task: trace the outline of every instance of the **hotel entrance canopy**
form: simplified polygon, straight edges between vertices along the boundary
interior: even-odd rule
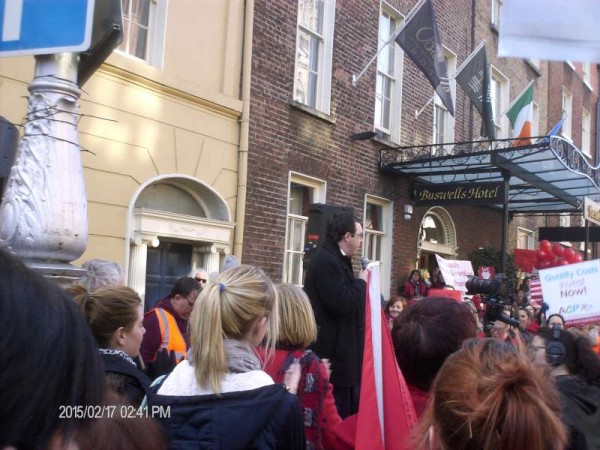
[[[489,141],[477,141],[435,145],[402,147],[380,150],[380,171],[404,176],[418,183],[429,184],[455,183],[469,185],[480,182],[507,182],[508,193],[507,210],[513,214],[581,213],[584,198],[588,197],[595,201],[600,199],[600,177],[597,167],[591,166],[586,157],[568,141],[558,136],[537,138],[534,144],[516,146],[513,139]],[[501,203],[492,207],[501,209],[505,206]]]

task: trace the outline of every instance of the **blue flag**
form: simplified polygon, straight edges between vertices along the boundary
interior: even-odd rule
[[[564,117],[559,120],[559,122],[547,133],[547,137],[550,137],[558,134],[560,131],[564,122],[565,118]]]

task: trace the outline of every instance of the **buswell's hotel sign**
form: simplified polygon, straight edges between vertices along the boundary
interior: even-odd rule
[[[503,203],[505,190],[503,182],[491,182],[489,183],[477,183],[469,184],[451,183],[431,185],[425,184],[419,184],[415,185],[414,191],[415,205],[420,206],[447,205],[482,205],[499,204]]]

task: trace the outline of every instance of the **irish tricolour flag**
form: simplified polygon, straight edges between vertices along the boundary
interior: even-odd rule
[[[513,138],[516,139],[513,146],[530,145],[531,143],[531,135],[533,115],[533,85],[534,81],[531,81],[521,94],[513,101],[506,114],[511,124],[513,131]]]

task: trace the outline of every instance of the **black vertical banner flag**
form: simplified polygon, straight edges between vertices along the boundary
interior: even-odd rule
[[[481,135],[486,136],[491,140],[495,140],[495,129],[493,113],[493,107],[490,89],[490,79],[485,46],[480,44],[480,48],[475,50],[463,65],[455,77],[456,81],[466,93],[469,98],[479,113],[482,119],[482,126]]]
[[[402,28],[395,41],[405,52],[424,74],[431,84],[450,113],[454,116],[454,107],[448,79],[446,60],[443,55],[437,25],[431,0],[426,0]]]

